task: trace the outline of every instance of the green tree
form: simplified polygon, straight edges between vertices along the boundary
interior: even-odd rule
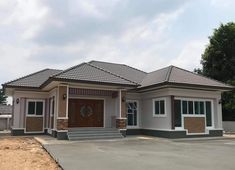
[[[202,70],[198,69],[195,69],[195,72],[199,73],[212,78],[223,82],[228,84],[235,85],[235,23],[231,22],[230,22],[226,24],[221,24],[219,28],[215,29],[213,35],[209,37],[209,44],[202,55],[201,63],[202,65]],[[223,120],[230,119],[231,119],[235,120],[235,91],[233,90],[234,91],[222,93],[222,97],[223,107],[222,106],[223,112]]]
[[[0,104],[6,104],[7,103],[6,98],[7,100],[7,96],[5,96],[3,89],[0,89]]]

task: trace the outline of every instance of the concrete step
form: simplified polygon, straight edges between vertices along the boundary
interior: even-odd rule
[[[92,130],[94,131],[74,131],[72,132],[68,131],[68,134],[81,134],[94,133],[108,133],[106,134],[111,133],[120,133],[118,130],[114,131],[108,130],[110,131],[106,130],[108,131],[98,131]]]
[[[114,128],[70,128],[68,131],[68,139],[71,140],[89,140],[102,139],[123,138],[122,134],[116,129]]]
[[[119,133],[89,133],[83,134],[85,133],[81,134],[78,133],[74,134],[70,134],[67,136],[74,137],[78,137],[93,136],[118,136],[122,137],[123,136]]]
[[[93,140],[108,139],[120,139],[124,137],[116,136],[87,136],[85,137],[74,137],[70,138],[69,136],[69,140],[73,141],[80,140]]]
[[[82,131],[87,131],[85,132],[90,131],[119,131],[115,128],[69,128],[68,130],[69,132]]]

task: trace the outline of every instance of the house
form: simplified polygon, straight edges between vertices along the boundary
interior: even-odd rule
[[[60,139],[67,139],[73,130],[77,131],[81,130],[86,133],[91,129],[118,129],[124,136],[129,135],[140,134],[172,138],[203,136],[223,136],[222,122],[221,99],[221,93],[232,89],[235,87],[202,76],[177,67],[171,66],[148,73],[123,64],[110,63],[97,61],[89,61],[64,70],[45,69],[9,82],[3,85],[6,95],[13,97],[13,118],[12,135],[19,135],[45,133],[49,134]]]
[[[0,131],[5,130],[6,130],[10,129],[11,123],[12,111],[12,107],[13,106],[9,105],[0,104]]]

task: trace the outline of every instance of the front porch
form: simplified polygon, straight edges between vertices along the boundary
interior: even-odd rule
[[[103,133],[101,133],[101,136],[108,131],[112,129],[112,133],[121,132],[125,137],[126,131],[126,94],[125,90],[115,89],[117,90],[111,89],[107,90],[99,89],[90,89],[71,87],[67,85],[59,85],[57,92],[57,97],[58,107],[57,114],[50,118],[55,119],[49,122],[54,122],[54,128],[48,130],[51,134],[59,139],[67,139],[68,135],[72,130],[70,129],[93,129],[96,133],[98,128],[103,129]],[[92,133],[91,136],[94,136],[95,133]],[[99,135],[99,133],[96,134]]]

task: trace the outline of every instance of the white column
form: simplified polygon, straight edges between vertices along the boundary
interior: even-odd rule
[[[121,114],[122,108],[122,97],[121,92],[122,92],[120,88],[119,93],[119,118],[122,118],[122,112]]]
[[[221,97],[220,95],[215,101],[217,102],[215,103],[217,106],[217,128],[215,125],[216,128],[220,129],[224,128],[222,126],[222,103],[220,103]]]
[[[66,103],[66,118],[68,118],[68,109],[69,95],[69,86],[67,84],[67,90],[66,94],[67,92]]]

